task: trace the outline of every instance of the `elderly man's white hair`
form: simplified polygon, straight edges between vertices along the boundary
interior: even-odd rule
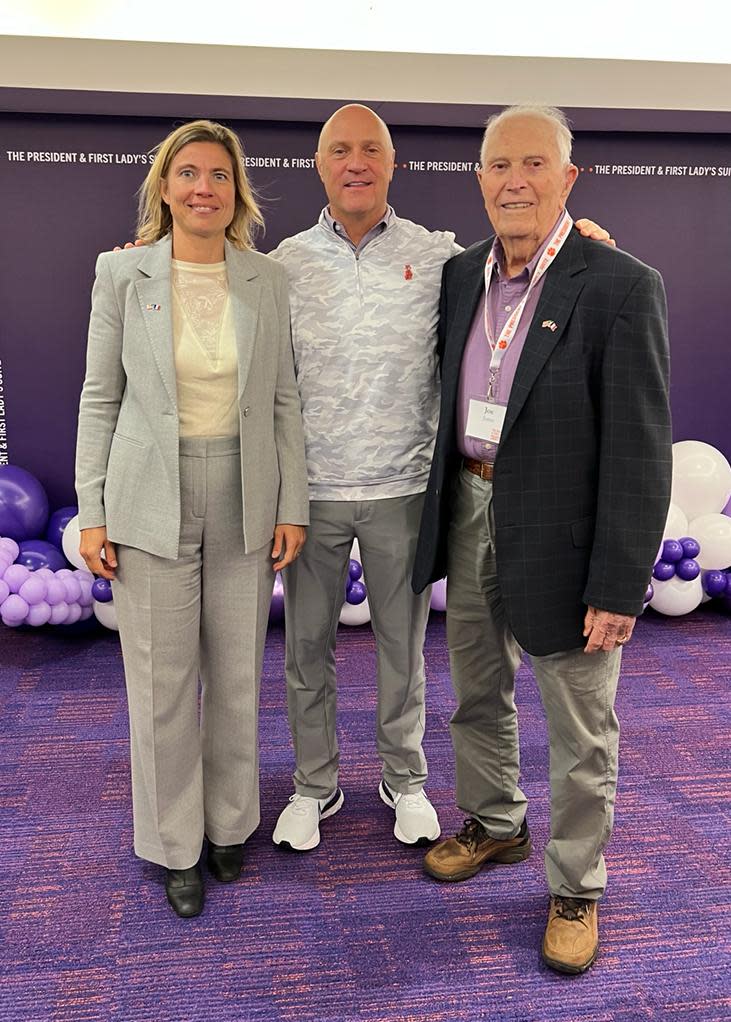
[[[508,107],[487,119],[480,152],[480,162],[484,167],[486,151],[490,135],[496,127],[509,119],[516,117],[537,117],[548,121],[554,126],[559,155],[564,166],[568,166],[571,161],[571,152],[573,139],[566,116],[560,109],[551,106],[535,104],[519,104]]]

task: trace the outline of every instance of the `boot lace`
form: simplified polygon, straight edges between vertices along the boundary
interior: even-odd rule
[[[555,897],[555,902],[556,912],[559,917],[570,922],[585,922],[585,918],[588,913],[591,903],[588,899],[583,899],[563,897]]]
[[[458,843],[468,848],[475,848],[481,841],[485,839],[486,831],[480,822],[472,817],[468,817],[464,821],[462,829],[456,835],[456,839]]]

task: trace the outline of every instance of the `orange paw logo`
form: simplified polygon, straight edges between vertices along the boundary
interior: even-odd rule
[[[405,264],[404,269],[404,279],[409,280],[413,279],[413,272],[411,264]]]

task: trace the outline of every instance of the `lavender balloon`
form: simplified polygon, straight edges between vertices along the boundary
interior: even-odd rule
[[[29,610],[29,605],[20,596],[15,593],[11,593],[5,600],[0,607],[0,617],[5,624],[10,627],[17,627],[25,621]]]
[[[10,537],[5,536],[0,538],[0,550],[6,552],[10,555],[11,563],[15,560],[19,552],[19,545]]]
[[[33,572],[27,580],[19,587],[18,594],[31,606],[45,602],[48,587],[46,579],[37,577]]]
[[[48,623],[50,619],[52,609],[46,601],[42,601],[30,607],[25,623],[34,627],[39,627]]]
[[[697,561],[691,558],[683,558],[675,565],[676,575],[680,578],[686,581],[691,581],[697,577],[700,573],[700,567]]]
[[[4,580],[12,593],[17,593],[22,585],[30,575],[29,571],[25,566],[17,564],[12,564],[4,571]]]
[[[664,560],[660,560],[655,565],[652,573],[653,577],[659,581],[667,581],[675,576],[675,565]]]

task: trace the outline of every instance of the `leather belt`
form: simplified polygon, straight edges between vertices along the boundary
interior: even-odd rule
[[[478,476],[483,480],[489,481],[493,480],[494,468],[493,464],[485,463],[473,459],[465,458],[463,460],[464,467],[471,473]]]

